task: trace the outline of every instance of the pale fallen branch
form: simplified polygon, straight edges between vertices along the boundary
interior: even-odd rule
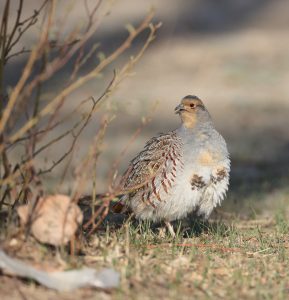
[[[6,273],[20,277],[32,279],[46,287],[52,289],[59,291],[71,291],[78,288],[91,286],[91,287],[107,289],[116,288],[119,284],[119,273],[112,269],[104,269],[98,272],[94,269],[90,268],[84,268],[76,270],[50,272],[39,270],[17,259],[9,257],[4,251],[0,250],[0,268]]]

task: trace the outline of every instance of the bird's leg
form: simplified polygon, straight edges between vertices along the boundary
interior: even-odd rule
[[[176,236],[174,231],[173,227],[169,221],[166,221],[164,222],[173,238]]]

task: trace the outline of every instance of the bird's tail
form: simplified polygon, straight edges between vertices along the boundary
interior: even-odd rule
[[[124,204],[123,205],[122,201],[119,200],[118,202],[112,204],[111,211],[114,213],[124,213],[126,212],[126,208]]]
[[[120,214],[121,213],[125,213],[128,211],[126,206],[121,198],[123,197],[121,196],[119,197],[115,197],[117,198],[113,201],[111,201],[109,206],[111,212]],[[92,205],[92,199],[93,199],[91,195],[86,195],[88,196],[84,196],[79,199],[78,203],[80,206],[81,207],[91,207]],[[104,194],[97,194],[94,199],[101,200],[108,196]],[[95,206],[100,206],[100,205],[99,201]]]

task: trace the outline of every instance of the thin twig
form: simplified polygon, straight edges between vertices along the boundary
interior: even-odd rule
[[[39,113],[37,117],[33,118],[23,126],[13,135],[8,140],[12,143],[20,137],[22,136],[42,118],[53,111],[53,109],[63,98],[67,96],[82,85],[96,76],[108,65],[110,64],[117,58],[127,49],[131,46],[132,41],[143,31],[148,28],[153,29],[150,26],[150,22],[153,16],[153,13],[150,13],[145,19],[142,23],[135,31],[136,32],[131,32],[125,42],[109,56],[104,60],[99,63],[98,66],[91,71],[87,74],[81,77],[67,87],[63,90],[42,109]],[[2,128],[2,119],[0,125],[0,133]],[[14,100],[14,96],[12,99]],[[156,31],[156,29],[153,30]]]
[[[114,190],[115,186],[114,185],[113,179],[116,177],[117,171],[118,168],[123,158],[130,147],[131,145],[143,130],[147,124],[151,121],[151,116],[149,115],[143,120],[142,124],[138,127],[130,138],[128,142],[125,146],[123,150],[121,151],[119,155],[112,164],[112,166],[111,171],[110,171],[108,176],[109,188],[110,190]]]
[[[53,0],[51,2],[50,8],[48,16],[48,20],[45,28],[43,31],[38,44],[32,51],[28,61],[17,84],[13,90],[11,94],[8,102],[3,112],[0,122],[0,135],[3,131],[11,114],[17,100],[22,90],[30,75],[35,62],[39,56],[40,51],[48,37],[48,32],[52,22],[54,7],[55,1]],[[31,125],[25,132],[32,127]],[[4,148],[0,148],[0,152]]]

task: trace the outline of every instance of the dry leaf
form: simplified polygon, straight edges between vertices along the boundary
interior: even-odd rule
[[[21,223],[25,225],[29,220],[31,223],[31,232],[38,241],[56,246],[66,244],[72,237],[82,222],[83,218],[83,214],[77,204],[73,203],[69,197],[64,195],[52,195],[44,198],[40,198],[33,210],[31,205],[24,205],[19,207],[17,211],[21,221]]]

